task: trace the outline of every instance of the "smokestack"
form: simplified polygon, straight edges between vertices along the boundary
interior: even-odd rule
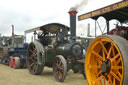
[[[69,12],[70,18],[70,28],[71,36],[74,36],[75,38],[76,34],[76,16],[77,12],[75,8],[71,7],[73,8],[70,8]]]
[[[14,32],[14,25],[12,25],[12,47],[14,47],[14,37],[15,39]]]
[[[90,37],[90,24],[88,24],[87,35],[87,37]]]
[[[14,36],[14,25],[12,25],[12,36]]]

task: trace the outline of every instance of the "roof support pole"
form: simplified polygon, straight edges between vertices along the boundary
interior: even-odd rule
[[[26,34],[24,32],[24,41],[26,44]]]
[[[96,25],[96,19],[95,22],[95,38],[96,36],[96,28],[97,30]]]
[[[106,21],[107,27],[107,35],[109,32],[109,21],[108,20]]]

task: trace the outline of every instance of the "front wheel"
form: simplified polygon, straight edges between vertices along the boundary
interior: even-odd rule
[[[86,56],[86,60],[85,64],[86,74],[89,85],[128,85],[128,53],[128,41],[123,38],[119,36],[111,35],[108,35],[104,36],[100,36],[95,39],[91,44],[88,49]]]
[[[56,81],[61,82],[63,82],[65,79],[67,71],[67,63],[65,59],[62,55],[58,55],[56,58],[54,63],[53,64],[53,74],[56,80]]]

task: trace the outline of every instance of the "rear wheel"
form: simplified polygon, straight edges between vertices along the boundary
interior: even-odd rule
[[[30,44],[27,51],[27,61],[26,59],[27,63],[27,66],[29,70],[30,73],[34,75],[42,74],[41,73],[44,67],[45,61],[45,56],[42,54],[44,54],[44,50],[42,44],[41,44],[37,41],[35,41],[31,43]]]
[[[91,44],[88,49],[86,56],[85,66],[86,74],[89,85],[128,85],[128,60],[128,44],[127,40],[126,40],[121,37],[113,35],[111,35],[106,36],[101,36],[96,38]]]
[[[54,64],[53,65],[53,73],[56,80],[56,81],[61,82],[63,82],[65,79],[67,71],[67,63],[64,57],[60,55],[58,55],[55,60]]]

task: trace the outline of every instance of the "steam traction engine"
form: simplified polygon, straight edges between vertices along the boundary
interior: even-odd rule
[[[109,30],[109,20],[114,19],[115,19],[119,20],[121,24],[125,24],[123,23],[128,20],[128,0],[125,0],[111,5],[94,11],[89,13],[85,14],[79,16],[79,20],[82,20],[87,18],[91,18],[97,21],[98,17],[102,16],[106,19],[107,23],[107,36],[106,34],[96,37],[90,45],[86,54],[85,68],[87,80],[89,85],[128,85],[128,29],[127,24],[125,28],[125,26],[118,26],[117,24],[116,28],[110,31]]]
[[[81,60],[83,55],[83,50],[82,46],[78,43],[76,38],[73,39],[72,37],[68,35],[68,32],[69,28],[60,24],[53,23],[41,27],[41,28],[39,29],[43,31],[40,33],[38,33],[38,40],[34,40],[36,41],[30,43],[28,47],[27,56],[27,62],[28,68],[30,73],[36,75],[41,73],[44,67],[44,66],[53,67],[53,73],[56,79],[56,80],[61,82],[64,81],[67,71],[71,68],[75,68],[73,69],[75,72],[79,69],[81,69],[81,64],[78,63],[77,60]],[[78,68],[75,71],[75,69],[77,66]]]
[[[27,56],[27,65],[30,73],[36,75],[41,73],[44,67],[44,66],[53,67],[53,73],[56,80],[60,82],[63,82],[69,69],[73,69],[74,73],[79,72],[79,68],[81,70],[84,76],[85,76],[83,69],[83,61],[82,63],[83,55],[83,49],[79,42],[81,40],[77,38],[76,37],[76,26],[75,26],[76,24],[74,23],[76,19],[76,11],[73,9],[70,10],[74,12],[68,12],[73,16],[69,17],[71,18],[71,35],[67,34],[69,33],[69,29],[68,27],[61,24],[55,23],[48,24],[34,29],[40,30],[40,32],[38,33],[34,33],[38,35],[38,40],[34,40],[36,41],[30,43],[28,47]],[[33,30],[28,30],[31,31]]]
[[[17,68],[21,68],[26,67],[26,53],[28,44],[26,43],[24,43],[24,36],[22,35],[15,35],[14,32],[14,27],[12,24],[12,36],[10,37],[5,37],[7,36],[0,37],[0,43],[1,41],[0,50],[0,63],[4,64],[9,65],[9,67],[16,69]]]

